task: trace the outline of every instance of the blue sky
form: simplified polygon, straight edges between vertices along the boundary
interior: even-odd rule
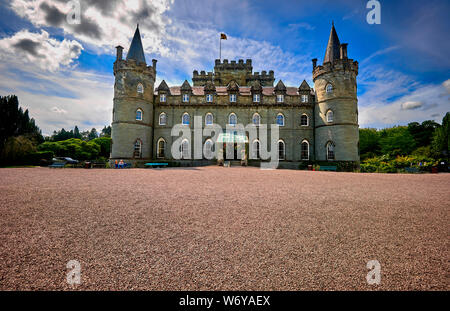
[[[163,78],[171,85],[181,84],[184,79],[190,80],[193,70],[211,71],[218,54],[219,33],[224,31],[229,39],[222,42],[222,57],[230,59],[252,58],[254,71],[274,70],[276,79],[282,79],[286,85],[299,86],[304,78],[312,85],[311,58],[318,58],[322,63],[331,25],[333,19],[341,42],[349,43],[348,56],[360,62],[360,70],[358,78],[359,122],[361,127],[383,127],[431,119],[441,122],[445,112],[450,111],[450,43],[448,39],[450,2],[445,0],[413,1],[379,1],[381,5],[381,25],[369,25],[366,20],[368,0],[267,1],[223,0],[128,0],[81,0],[81,24],[77,26],[67,24],[65,16],[69,9],[65,0],[9,0],[0,2],[0,95],[17,94],[22,105],[28,109],[46,135],[61,127],[72,128],[76,125],[83,129],[103,126],[111,123],[114,78],[112,72],[116,45],[121,44],[127,50],[136,26],[139,22],[148,64],[155,57],[158,61],[157,85]]]

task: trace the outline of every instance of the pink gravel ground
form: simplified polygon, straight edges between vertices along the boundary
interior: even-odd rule
[[[449,222],[450,174],[398,175],[319,172],[285,170],[265,171],[254,168],[237,168],[201,167],[203,168],[101,170],[32,168],[0,169],[0,290],[64,290],[68,289],[97,290],[341,290],[449,290]],[[66,283],[67,262],[73,258],[81,263],[81,284],[74,286]],[[369,286],[366,281],[367,261],[377,259],[381,265],[381,284]]]

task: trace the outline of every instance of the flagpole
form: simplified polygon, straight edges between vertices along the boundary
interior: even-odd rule
[[[219,59],[221,62],[221,41],[222,39],[220,34],[219,39],[219,47],[220,45],[219,52]]]

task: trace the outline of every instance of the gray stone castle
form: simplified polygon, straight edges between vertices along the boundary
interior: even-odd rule
[[[347,44],[341,44],[333,24],[331,30],[322,66],[317,64],[317,59],[312,59],[314,90],[305,80],[297,87],[286,86],[280,79],[274,87],[276,79],[273,71],[253,72],[252,59],[235,61],[215,60],[214,72],[193,71],[192,86],[187,80],[180,86],[168,86],[164,79],[155,89],[156,69],[156,60],[147,65],[138,27],[135,33],[127,57],[123,60],[123,47],[117,46],[117,58],[114,64],[115,75],[111,161],[122,159],[126,162],[140,164],[147,162],[175,162],[185,166],[215,164],[217,159],[230,158],[225,150],[231,141],[237,142],[240,138],[223,135],[219,143],[223,143],[223,148],[208,137],[202,137],[201,145],[218,146],[216,157],[212,159],[205,153],[201,158],[195,157],[191,147],[199,142],[183,140],[180,146],[181,158],[175,160],[171,153],[171,146],[178,137],[172,137],[171,132],[174,125],[179,124],[193,132],[194,117],[201,116],[203,129],[218,123],[223,129],[239,124],[253,124],[257,127],[261,124],[267,124],[270,132],[270,124],[277,124],[279,129],[278,152],[281,167],[299,168],[299,164],[314,161],[345,161],[359,163],[359,133],[356,77],[358,73],[358,62],[347,57]],[[240,140],[245,146],[244,156],[252,166],[261,162],[259,138],[251,140],[247,135]],[[233,152],[230,160],[240,157],[237,152]]]

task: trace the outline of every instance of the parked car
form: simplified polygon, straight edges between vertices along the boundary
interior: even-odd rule
[[[57,157],[52,159],[54,160],[52,161],[57,162],[65,162],[67,164],[77,164],[80,162],[77,160],[75,160],[69,157]]]

